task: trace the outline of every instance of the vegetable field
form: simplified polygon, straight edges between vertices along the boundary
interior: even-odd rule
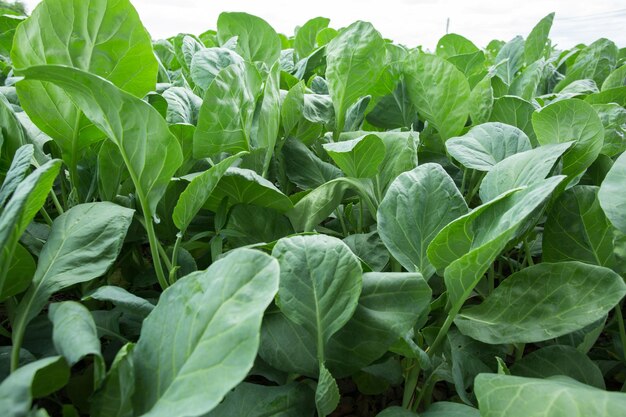
[[[269,417],[357,416],[402,417],[626,417],[626,334],[624,316],[626,249],[626,50],[606,38],[565,50],[549,40],[554,14],[544,17],[530,33],[505,42],[494,40],[482,49],[460,34],[443,35],[434,51],[394,44],[365,21],[334,29],[327,18],[317,17],[297,28],[294,36],[281,35],[262,19],[245,13],[222,12],[213,30],[153,41],[128,0],[45,0],[28,16],[0,14],[0,416]]]

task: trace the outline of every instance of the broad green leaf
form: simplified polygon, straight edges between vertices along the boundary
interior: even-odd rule
[[[377,216],[379,233],[386,247],[405,269],[412,272],[419,272],[428,280],[436,270],[429,261],[426,252],[431,241],[442,228],[457,218],[467,213],[468,207],[453,181],[440,165],[428,163],[400,175],[391,185],[379,207]]]
[[[622,107],[626,106],[626,85],[621,87],[612,88],[599,92],[600,93],[591,94],[585,97],[585,101],[591,104],[603,104],[616,103],[622,106]]]
[[[82,299],[84,300],[95,300],[103,302],[110,302],[124,311],[143,317],[147,317],[154,308],[154,305],[145,299],[131,293],[121,287],[105,285],[98,288]]]
[[[329,155],[347,176],[355,178],[366,178],[375,176],[379,171],[379,167],[385,157],[385,146],[381,138],[374,134],[369,134],[360,138],[337,142],[325,143],[323,147]]]
[[[0,385],[0,408],[3,412],[3,416],[10,417],[26,417],[29,412],[33,398],[41,397],[49,394],[59,389],[65,385],[69,378],[69,369],[64,359],[60,356],[52,356],[33,362],[21,367],[7,378]]]
[[[226,235],[229,243],[235,247],[250,245],[260,243],[269,243],[294,233],[294,231],[288,218],[284,215],[275,210],[268,208],[245,204],[236,204],[230,211],[226,228],[222,230],[222,234]]]
[[[526,63],[530,64],[538,60],[544,56],[544,52],[546,49],[547,43],[549,40],[548,36],[554,20],[555,13],[550,13],[539,21],[531,31],[526,40],[524,46],[524,55]]]
[[[133,415],[132,398],[135,388],[134,365],[132,359],[132,355],[134,344],[128,343],[119,350],[99,390],[95,392],[91,400],[91,417],[130,417]]]
[[[446,143],[446,148],[449,154],[467,168],[483,171],[489,171],[499,162],[515,154],[526,151],[531,149],[531,144],[526,134],[516,127],[496,122],[482,124],[474,127],[468,131],[465,135],[449,139]]]
[[[420,114],[437,129],[444,141],[459,134],[465,125],[469,112],[468,102],[470,95],[470,88],[466,78],[454,65],[439,57],[424,53],[410,55],[404,66],[404,74],[409,96]],[[454,94],[448,93],[454,90]]]
[[[451,305],[459,309],[489,266],[512,239],[525,232],[530,220],[538,216],[540,208],[559,184],[563,181],[564,176],[550,178],[525,188],[512,190],[478,207],[444,227],[432,241],[427,250],[429,260],[438,271],[444,270],[445,283]]]
[[[69,366],[73,366],[87,356],[92,355],[94,360],[94,376],[95,386],[98,386],[104,377],[105,369],[105,363],[101,352],[101,348],[95,323],[88,309],[79,303],[71,301],[66,302],[51,304],[48,316],[53,325],[53,341],[57,352],[61,354],[66,360]]]
[[[244,63],[239,65],[232,65],[219,72],[206,91],[202,105],[200,109],[198,124],[194,137],[193,153],[195,158],[210,157],[222,152],[231,152],[248,151],[250,147],[250,137],[255,106],[261,87],[261,79],[258,71],[252,64]]]
[[[27,137],[21,125],[17,115],[13,110],[12,105],[7,99],[4,94],[0,94],[0,162],[2,162],[2,167],[6,169],[10,164],[15,154],[20,147],[28,143]]]
[[[558,92],[571,83],[576,80],[585,79],[593,79],[599,87],[615,67],[617,60],[618,48],[612,41],[602,38],[597,40],[582,50],[578,55],[572,67],[568,69],[565,77],[554,87],[554,91]]]
[[[259,149],[265,149],[265,157],[263,165],[263,172],[267,173],[277,140],[281,121],[280,100],[280,73],[279,64],[275,63],[271,68],[267,77],[263,91],[263,97],[253,122],[250,142],[252,148]]]
[[[300,81],[289,90],[283,100],[281,108],[281,119],[285,135],[289,136],[292,131],[297,125],[303,115],[304,105],[304,98],[306,89],[306,85],[304,81]]]
[[[541,146],[537,148],[525,151],[511,156],[497,163],[486,175],[483,179],[480,186],[480,196],[482,201],[485,202],[492,200],[503,193],[518,187],[531,185],[540,182],[549,175],[558,159],[572,146],[573,142],[567,142]]]
[[[244,379],[253,364],[258,348],[262,314],[277,293],[279,269],[278,263],[268,255],[248,249],[237,249],[214,263],[205,271],[195,272],[179,280],[162,293],[157,306],[143,324],[141,334],[133,355],[136,379],[136,389],[133,401],[136,415],[155,416],[170,416],[179,414],[182,409],[188,415],[203,415],[216,407],[227,393]]]
[[[512,374],[518,376],[537,378],[547,378],[554,376],[563,375],[574,379],[582,383],[596,387],[596,388],[605,389],[604,377],[596,364],[586,355],[573,347],[561,345],[554,345],[541,348],[525,356],[520,360],[515,362],[511,369]]]
[[[255,205],[274,209],[282,213],[289,211],[293,206],[291,200],[279,190],[269,181],[252,171],[253,170],[230,167],[226,171],[221,178],[205,204],[205,207],[211,210],[216,211],[221,201],[228,196],[228,204],[232,205],[241,203]]]
[[[121,184],[129,178],[129,173],[119,148],[113,141],[105,141],[100,147],[97,158],[97,172],[100,197],[103,201],[114,201],[120,191]]]
[[[5,208],[5,205],[16,189],[25,177],[31,164],[31,159],[34,154],[34,146],[29,144],[18,148],[14,155],[10,166],[0,187],[0,215]]]
[[[580,329],[598,320],[608,313],[626,294],[626,285],[621,277],[607,268],[576,262],[562,262],[558,263],[542,263],[522,270],[510,276],[500,284],[482,304],[464,309],[456,318],[455,323],[462,333],[481,341],[492,344],[537,342],[554,338]],[[516,299],[516,303],[511,303],[512,296]]]
[[[47,241],[43,248],[31,286],[18,304],[13,322],[13,346],[20,345],[27,325],[38,315],[53,294],[70,286],[91,280],[104,274],[117,258],[134,213],[132,210],[106,202],[100,202],[77,205],[55,219]]]
[[[597,112],[604,127],[604,141],[601,153],[611,157],[618,155],[626,151],[626,109],[618,104],[613,103],[609,104],[595,104],[591,106]]]
[[[616,69],[612,72],[610,74],[602,84],[601,89],[603,91],[610,89],[615,88],[626,86],[626,66],[622,65]]]
[[[444,58],[448,58],[456,56],[474,53],[479,51],[478,47],[465,37],[454,33],[444,35],[441,39],[440,37],[436,47],[436,54]]]
[[[375,126],[389,129],[402,128],[417,123],[417,110],[409,98],[405,81],[401,79],[397,86],[393,92],[383,97],[375,103],[374,108],[369,111],[366,116],[367,122]]]
[[[418,417],[418,415],[404,408],[397,406],[393,406],[387,408],[376,415],[376,417]]]
[[[190,89],[182,87],[171,87],[165,91],[162,95],[167,102],[167,106],[166,121],[170,124],[184,123],[193,125],[197,125],[198,114],[202,103],[202,99],[193,93]]]
[[[201,173],[193,178],[185,190],[179,197],[172,214],[172,219],[181,232],[184,233],[191,222],[198,213],[217,186],[223,176],[233,163],[241,157],[241,154],[236,154],[223,160],[209,169]]]
[[[336,409],[339,404],[340,396],[338,385],[332,375],[323,364],[320,364],[320,373],[315,395],[315,399],[317,411],[317,415],[320,417],[325,417],[332,413]]]
[[[297,185],[301,189],[305,190],[318,187],[331,180],[343,176],[342,171],[333,165],[322,160],[302,142],[294,138],[290,138],[285,141],[282,148],[285,164],[285,171],[290,181]]]
[[[593,107],[581,100],[569,99],[550,104],[533,114],[532,120],[539,144],[544,145],[552,143],[559,143],[575,141],[575,143],[563,157],[562,173],[568,176],[570,180],[583,172],[597,157],[603,147],[604,129],[602,123]]]
[[[305,417],[311,417],[315,411],[313,390],[304,383],[291,383],[280,386],[274,386],[258,385],[244,382],[236,387],[231,393],[227,395],[223,402],[207,415],[207,417]]]
[[[441,401],[442,402],[437,402],[428,407],[425,412],[421,413],[421,417],[481,417],[479,410],[464,404]]]
[[[10,297],[21,293],[27,289],[30,283],[36,269],[36,263],[31,254],[23,246],[18,243],[15,247],[9,263],[7,275],[10,279],[5,282],[0,295],[0,300],[4,300]]]
[[[522,67],[524,63],[525,42],[521,36],[517,36],[502,47],[495,58],[496,67],[495,72],[505,83],[510,85],[518,72]]]
[[[362,197],[364,192],[361,184],[356,179],[340,177],[327,182],[310,192],[296,203],[293,207],[287,214],[290,219],[295,230],[308,232],[313,231],[314,227],[327,218],[341,203],[345,195],[349,191],[357,191]]]
[[[16,31],[11,58],[16,69],[20,70],[25,68],[50,64],[69,66],[105,78],[130,95],[141,97],[155,88],[157,76],[157,61],[153,53],[150,36],[143,26],[135,9],[128,0],[92,0],[88,2],[80,0],[45,0],[34,9],[31,15]],[[76,97],[62,85],[41,82],[55,80],[29,77],[30,79],[17,85],[21,105],[39,128],[54,139],[61,149],[64,158],[72,168],[78,161],[78,151],[103,138],[102,134],[91,127],[89,121],[80,114],[84,110],[76,101]],[[97,94],[105,97],[110,94],[101,90]],[[72,83],[82,84],[84,80],[76,80]]]
[[[544,75],[546,63],[543,59],[538,61],[534,62],[523,70],[513,81],[510,86],[508,94],[521,97],[523,100],[532,101],[536,95]]]
[[[171,178],[182,162],[182,152],[180,146],[169,130],[167,124],[155,109],[145,102],[123,91],[104,79],[77,69],[66,67],[48,65],[46,66],[32,67],[22,72],[27,78],[50,82],[61,87],[81,111],[103,132],[117,145],[134,183],[141,202],[147,206],[143,207],[145,217],[154,215],[158,203],[164,194]]]
[[[5,282],[7,278],[7,272],[18,241],[31,221],[44,204],[54,181],[60,169],[61,160],[52,160],[37,169],[18,184],[11,198],[4,208],[0,217],[0,294],[4,293]]]
[[[622,393],[605,391],[586,385],[577,382],[568,378],[561,378],[541,379],[492,374],[481,374],[475,380],[475,390],[482,417],[581,417],[585,416],[606,417],[615,417],[621,415],[626,407],[626,394]]]
[[[316,37],[319,31],[329,26],[330,19],[322,17],[316,17],[308,21],[299,28],[295,36],[293,46],[298,58],[302,59],[310,55],[317,47]]]
[[[377,232],[376,231],[364,234],[352,234],[347,236],[343,240],[357,257],[366,264],[372,271],[381,272],[389,262],[390,256],[388,251]]]
[[[624,182],[626,179],[626,153],[623,153],[616,161],[602,183],[598,195],[599,203],[610,222],[622,233],[626,233],[626,196],[623,190]]]
[[[419,146],[419,132],[405,132],[391,131],[389,132],[376,132],[375,134],[382,139],[385,146],[385,157],[380,165],[380,171],[378,174],[379,184],[382,192],[387,189],[392,182],[402,173],[414,169],[418,164],[418,159],[417,154]],[[340,140],[348,140],[360,137],[370,132],[356,131],[354,132],[345,132],[340,135]]]
[[[598,187],[588,186],[577,186],[563,192],[553,204],[548,214],[546,221],[542,243],[542,257],[545,262],[576,261],[585,262],[614,269],[616,265],[613,242],[615,229],[605,216],[598,199]]]
[[[533,145],[537,145],[535,133],[533,129],[532,118],[535,109],[531,103],[518,97],[512,96],[503,96],[494,100],[490,116],[489,121],[494,122],[499,122],[514,126],[525,132]]]
[[[490,118],[494,102],[494,92],[491,83],[491,77],[487,74],[483,79],[478,82],[473,88],[468,99],[470,117],[474,125],[485,123],[490,120]]]
[[[26,17],[20,16],[14,16],[7,14],[2,9],[2,14],[0,17],[0,55],[7,57],[9,56],[12,48],[14,35],[17,27]]]
[[[370,23],[358,21],[344,29],[326,46],[326,79],[328,83],[329,92],[335,108],[336,132],[342,132],[345,123],[347,109],[360,98],[368,94],[374,87],[382,73],[385,57],[385,43],[382,37]]]
[[[330,337],[345,325],[356,309],[362,285],[362,271],[358,259],[341,240],[324,235],[296,236],[279,240],[271,253],[280,263],[280,284],[278,293],[279,307],[284,315],[295,323],[301,326],[316,340],[317,354],[321,365],[325,359],[324,348]]]
[[[280,39],[275,31],[267,22],[260,18],[246,13],[236,12],[224,13],[219,14],[217,24],[217,37],[219,42],[223,46],[225,42],[234,37],[237,36],[236,49],[245,59],[252,61],[263,61],[269,68],[278,60],[281,48],[281,44]]]
[[[203,90],[207,90],[220,71],[231,65],[242,65],[244,61],[240,55],[229,49],[216,47],[200,50],[194,54],[191,62],[190,71],[190,75],[195,85]]]
[[[384,355],[395,342],[407,334],[421,316],[427,312],[431,301],[431,291],[421,274],[415,273],[380,273],[373,272],[363,274],[363,286],[356,310],[348,322],[331,338],[326,350],[326,365],[338,377],[348,376],[370,364]]]

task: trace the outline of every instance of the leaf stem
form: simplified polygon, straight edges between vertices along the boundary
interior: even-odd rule
[[[165,277],[159,254],[160,245],[156,236],[152,219],[150,215],[142,224],[143,223],[145,229],[148,235],[150,249],[153,260],[153,264],[158,281],[162,289],[165,290],[169,285]],[[140,199],[143,213],[149,216],[150,212],[146,204],[144,204],[143,199]]]
[[[181,231],[177,234],[177,238],[172,251],[171,266],[169,276],[169,282],[171,286],[177,279],[177,272],[180,267],[177,265],[178,253],[183,236],[183,232]]]

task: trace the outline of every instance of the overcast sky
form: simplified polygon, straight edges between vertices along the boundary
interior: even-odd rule
[[[351,0],[223,0],[131,0],[153,38],[165,38],[182,32],[198,34],[215,26],[219,13],[225,11],[243,11],[265,18],[277,31],[291,35],[295,27],[314,17],[323,16],[330,18],[332,27],[338,28],[359,20],[370,21],[386,37],[409,46],[423,45],[432,49],[440,37],[446,33],[446,20],[450,19],[449,32],[458,33],[470,39],[480,46],[484,46],[493,38],[508,40],[518,34],[526,36],[537,21],[550,12],[557,12],[550,37],[560,46],[564,48],[580,43],[589,43],[600,37],[607,37],[622,47],[626,46],[626,0]],[[26,0],[29,10],[33,10],[39,0]]]

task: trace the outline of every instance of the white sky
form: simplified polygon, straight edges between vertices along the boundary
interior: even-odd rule
[[[622,47],[626,46],[626,0],[283,0],[131,0],[138,11],[144,24],[154,38],[165,38],[181,32],[198,34],[215,26],[219,13],[223,11],[243,11],[265,18],[277,31],[291,35],[295,27],[314,17],[323,16],[331,19],[331,27],[339,28],[358,20],[370,21],[386,37],[409,46],[423,45],[432,49],[446,30],[446,19],[450,18],[450,32],[461,34],[483,47],[493,38],[508,40],[519,34],[526,37],[537,21],[550,12],[557,12],[550,37],[560,46],[564,48],[580,43],[589,43],[600,37],[607,37]],[[40,0],[25,0],[26,4],[31,11]]]

